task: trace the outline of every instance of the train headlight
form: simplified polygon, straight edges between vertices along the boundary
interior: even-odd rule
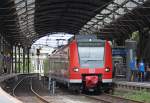
[[[106,67],[105,72],[109,72],[110,70],[110,68],[108,67]]]
[[[78,72],[79,70],[79,68],[74,68],[74,72]]]

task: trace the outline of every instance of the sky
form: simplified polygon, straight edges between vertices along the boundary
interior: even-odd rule
[[[41,53],[49,53],[53,51],[57,46],[66,45],[69,38],[73,37],[73,35],[72,34],[60,33],[58,34],[49,34],[51,35],[47,34],[49,35],[43,37],[39,39],[33,44],[31,48],[32,48],[33,51],[37,49],[41,48]]]

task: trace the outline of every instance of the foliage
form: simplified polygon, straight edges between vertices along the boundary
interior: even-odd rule
[[[49,69],[49,62],[47,57],[44,61],[44,74],[47,74]]]
[[[132,33],[131,38],[133,40],[137,41],[138,43],[139,39],[139,31],[136,31]]]
[[[31,59],[29,59],[29,70],[30,73],[34,71],[33,66],[31,62]],[[28,60],[26,58],[25,61],[25,67],[24,72],[27,73],[28,73]],[[21,60],[20,65],[20,73],[23,73],[23,60]],[[17,58],[16,67],[17,73],[19,73],[19,63]]]
[[[125,98],[132,99],[133,100],[142,101],[146,103],[150,103],[150,93],[145,90],[139,90],[141,91],[137,91],[123,92],[115,92],[115,95],[121,96]]]

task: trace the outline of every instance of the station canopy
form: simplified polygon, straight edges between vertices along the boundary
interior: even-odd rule
[[[1,20],[0,24],[1,28],[0,30],[1,34],[5,36],[12,44],[20,42],[24,45],[30,45],[37,39],[46,35],[49,33],[63,32],[73,34],[93,34],[97,33],[99,36],[113,38],[121,38],[123,35],[126,39],[129,33],[137,29],[142,26],[149,25],[149,10],[148,6],[150,5],[149,0],[1,0],[0,7],[0,20]]]

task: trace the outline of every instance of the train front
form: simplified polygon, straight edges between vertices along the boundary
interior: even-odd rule
[[[111,48],[108,42],[103,40],[99,40],[95,39],[96,40],[89,39],[87,40],[77,40],[72,42],[70,46],[70,81],[74,83],[81,84],[82,84],[82,90],[94,91],[97,90],[108,90],[111,85],[112,81],[112,63]]]

